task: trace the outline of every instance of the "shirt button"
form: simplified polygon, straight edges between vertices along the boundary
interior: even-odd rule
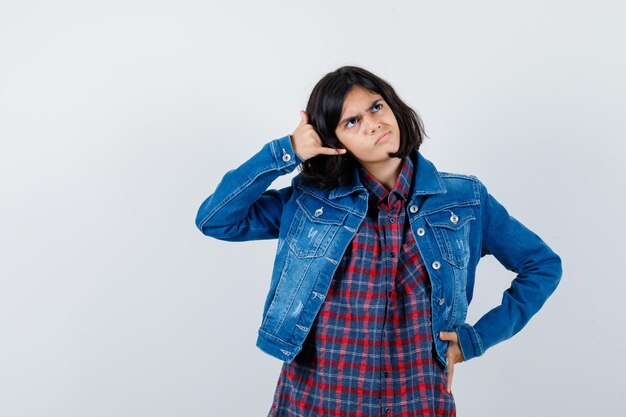
[[[438,270],[439,269],[441,265],[440,262],[436,261],[435,260],[432,264],[432,268],[436,270]]]
[[[389,377],[389,372],[385,371],[384,374],[385,377]]]
[[[390,252],[389,256],[391,257],[389,258],[395,258],[395,253],[394,252]]]
[[[417,235],[420,236],[420,237],[425,235],[425,230],[422,228],[418,228],[417,231]]]
[[[443,305],[445,302],[445,298],[440,298],[438,303],[439,305]]]
[[[385,407],[385,413],[390,413],[390,411],[391,411],[389,407]]]
[[[287,154],[289,153],[284,153],[286,154],[283,154],[282,159],[285,162],[289,162],[291,159],[291,155]]]
[[[391,298],[392,295],[392,291],[389,291],[388,294]]]
[[[395,224],[396,220],[394,217],[390,217],[392,218],[389,218],[389,222],[393,224],[394,222]]]
[[[409,207],[409,211],[412,213],[417,213],[418,211],[418,206],[416,205],[412,205]]]

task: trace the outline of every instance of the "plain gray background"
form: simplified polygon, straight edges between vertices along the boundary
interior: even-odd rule
[[[271,140],[293,132],[313,85],[326,73],[344,64],[361,65],[384,77],[423,118],[429,137],[421,151],[442,170],[477,175],[510,212],[545,239],[564,260],[562,284],[536,317],[517,336],[456,367],[453,388],[459,416],[582,416],[619,414],[625,400],[624,255],[626,94],[625,7],[621,1],[277,1],[1,1],[0,9],[0,416],[57,417],[262,416],[269,410],[281,363],[254,347],[271,271],[275,242],[224,243],[203,236],[193,225],[197,209],[228,169],[234,168]],[[514,276],[490,257],[481,262],[468,322],[472,323],[497,303]]]

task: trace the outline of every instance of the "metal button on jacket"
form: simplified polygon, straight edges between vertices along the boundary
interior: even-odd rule
[[[450,218],[450,221],[454,224],[458,223],[458,221],[459,219],[457,215],[453,213]]]
[[[412,213],[417,213],[418,211],[418,206],[416,205],[412,205],[409,207],[409,211]]]
[[[432,268],[436,270],[438,270],[439,269],[441,265],[439,261],[434,261],[432,264]]]
[[[283,154],[282,159],[285,162],[289,162],[291,159],[291,155],[287,154],[289,153],[284,153],[286,154]]]
[[[425,235],[425,230],[422,228],[418,228],[417,231],[417,235],[420,236],[420,237]]]
[[[316,217],[320,217],[323,213],[323,208],[318,208],[320,209],[315,210],[314,215]]]
[[[439,305],[443,305],[445,302],[445,298],[440,298],[438,302]]]

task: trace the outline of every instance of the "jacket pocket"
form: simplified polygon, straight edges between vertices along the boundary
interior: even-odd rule
[[[291,250],[297,257],[304,258],[323,256],[330,245],[337,231],[344,221],[347,216],[347,212],[329,205],[325,202],[309,194],[303,193],[297,200],[298,207],[295,213],[285,239]]]
[[[470,257],[469,234],[472,223],[475,219],[474,210],[470,207],[454,207],[426,215],[425,220],[431,228],[436,239],[442,258],[456,268],[466,268]]]

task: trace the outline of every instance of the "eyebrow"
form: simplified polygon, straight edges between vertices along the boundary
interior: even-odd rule
[[[360,114],[359,115],[351,116],[347,117],[340,121],[338,125],[342,125],[346,122],[352,119],[356,119]],[[367,111],[371,110],[379,101],[383,101],[384,100],[383,98],[379,98],[372,102],[371,105],[365,110]]]

